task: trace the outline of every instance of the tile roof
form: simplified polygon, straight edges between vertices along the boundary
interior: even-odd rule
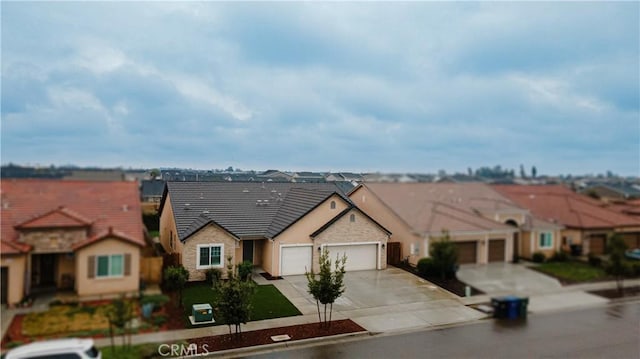
[[[541,218],[573,228],[605,228],[631,226],[640,226],[640,220],[616,212],[602,207],[601,203],[586,196],[575,193],[562,185],[497,185],[492,187],[522,207],[528,209],[534,214]]]
[[[0,242],[0,253],[5,254],[16,254],[29,252],[31,248],[32,247],[26,244],[8,241],[3,240],[1,241]]]
[[[480,213],[491,214],[501,211],[525,212],[524,210],[493,190],[487,185],[480,183],[366,183],[367,187],[414,230],[419,233],[439,233],[445,230],[454,232],[515,231],[513,227],[483,217]]]
[[[144,228],[142,223],[140,197],[136,182],[72,181],[37,179],[1,179],[0,184],[1,202],[0,213],[2,217],[0,236],[3,241],[15,241],[18,237],[16,226],[20,225],[28,227],[62,226],[90,224],[89,233],[91,237],[107,230],[111,227],[138,242],[144,244]]]
[[[143,246],[144,244],[135,238],[128,235],[127,234],[113,229],[113,227],[109,227],[109,229],[97,234],[92,237],[85,240],[77,243],[73,245],[73,249],[76,250],[82,248],[106,238],[113,238],[132,243],[139,246]]]
[[[345,201],[350,202],[338,186],[332,183],[251,182],[167,182],[160,208],[161,214],[168,194],[171,202],[179,238],[183,241],[207,224],[213,222],[238,238],[270,238],[274,237],[318,205],[334,194],[340,195]]]
[[[14,226],[21,229],[30,228],[42,228],[65,227],[86,227],[91,225],[91,221],[67,208],[61,206],[42,214],[36,216]]]

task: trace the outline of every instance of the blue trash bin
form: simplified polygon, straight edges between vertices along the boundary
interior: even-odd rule
[[[513,296],[507,296],[502,299],[506,302],[507,306],[506,313],[506,318],[511,319],[515,319],[519,318],[520,314],[521,299],[519,297]]]

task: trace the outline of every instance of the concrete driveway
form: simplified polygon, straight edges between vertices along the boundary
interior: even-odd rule
[[[586,292],[579,286],[562,286],[558,280],[528,268],[524,264],[502,263],[491,263],[483,265],[462,265],[457,274],[460,280],[486,293],[484,296],[465,298],[461,301],[470,304],[476,302],[487,302],[491,297],[507,295],[515,295],[529,298],[528,311],[533,312],[540,312],[573,309],[579,307],[606,304],[608,300]]]
[[[347,318],[351,319],[371,332],[385,332],[464,322],[486,317],[486,315],[463,305],[456,296],[433,284],[397,268],[390,268],[379,271],[363,271],[349,272],[345,274],[345,293],[333,305],[335,319]],[[304,315],[317,314],[316,302],[307,292],[307,279],[303,276],[287,276],[283,280],[271,281]]]
[[[460,280],[492,296],[501,295],[526,295],[558,292],[562,287],[559,281],[553,278],[532,270],[521,264],[505,263],[489,263],[491,264],[477,265],[472,264],[460,266],[457,276]]]

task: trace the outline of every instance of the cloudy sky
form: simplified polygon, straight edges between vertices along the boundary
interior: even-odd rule
[[[150,167],[227,168],[337,171],[434,172],[440,169],[465,172],[468,167],[501,165],[508,168],[536,165],[539,173],[552,174],[613,172],[640,176],[640,2],[498,3],[181,3],[159,2],[125,3],[19,3],[2,1],[2,15],[2,163]]]

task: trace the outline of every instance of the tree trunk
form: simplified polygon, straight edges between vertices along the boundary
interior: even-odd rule
[[[114,352],[115,348],[114,336],[113,329],[113,325],[109,319],[109,330],[111,343],[112,353]]]
[[[327,306],[328,305],[324,304],[324,322],[326,328],[327,325]]]
[[[329,318],[328,327],[330,327],[332,319],[332,309],[333,303],[330,303],[330,307]]]
[[[317,308],[319,320],[319,323],[322,324],[321,313],[320,315],[319,301],[316,299]]]

